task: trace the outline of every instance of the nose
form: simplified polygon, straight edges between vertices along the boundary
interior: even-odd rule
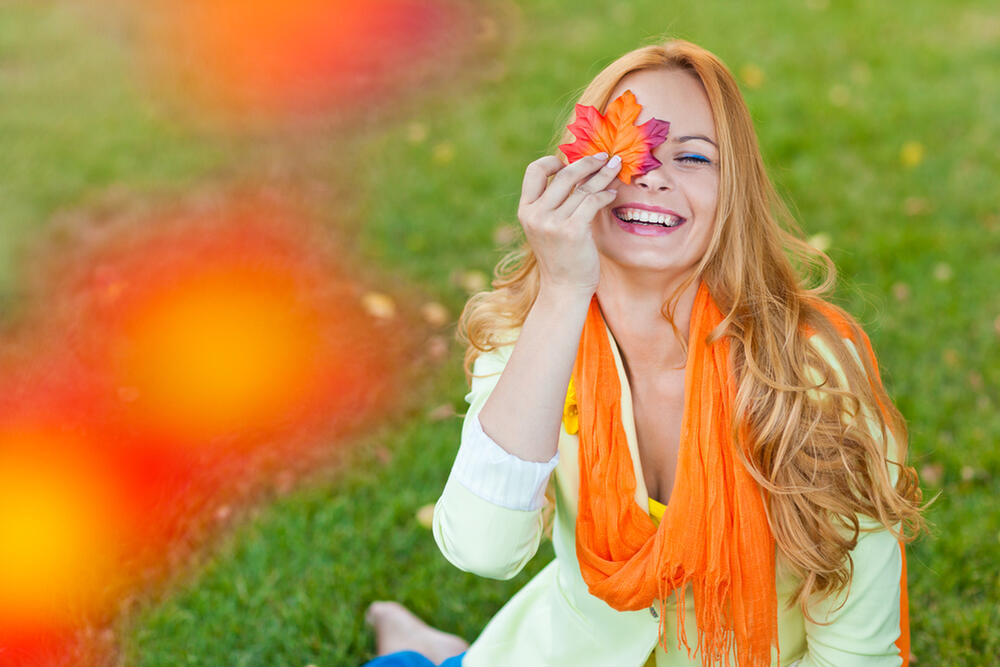
[[[672,190],[674,186],[673,180],[668,170],[665,166],[661,166],[633,179],[633,183],[645,190],[653,192],[660,192]]]

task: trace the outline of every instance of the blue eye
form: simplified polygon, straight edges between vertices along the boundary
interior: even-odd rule
[[[699,154],[687,154],[678,158],[679,160],[684,161],[691,161],[695,163],[700,163],[709,164],[712,162],[705,157]]]

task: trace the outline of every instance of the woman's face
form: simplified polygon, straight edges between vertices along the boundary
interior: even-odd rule
[[[642,107],[637,124],[656,118],[670,123],[668,139],[652,152],[663,165],[632,180],[631,184],[615,183],[618,193],[613,203],[598,214],[593,227],[594,242],[602,256],[602,267],[609,262],[619,271],[652,270],[666,278],[685,275],[705,254],[712,236],[718,195],[719,173],[719,153],[712,115],[707,96],[700,81],[692,74],[681,70],[656,69],[634,72],[623,78],[613,92],[611,100],[630,89]],[[645,225],[640,218],[647,218]]]

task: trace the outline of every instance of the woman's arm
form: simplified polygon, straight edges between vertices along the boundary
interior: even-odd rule
[[[616,192],[607,189],[620,170],[621,160],[603,155],[586,157],[566,167],[557,157],[548,156],[531,163],[525,172],[518,215],[537,262],[540,289],[511,351],[507,345],[480,356],[476,361],[461,445],[449,479],[434,512],[434,538],[445,556],[459,568],[488,577],[504,579],[514,576],[535,553],[541,536],[540,494],[556,461],[560,424],[568,385],[588,308],[599,281],[600,267],[590,227],[597,212],[613,200]]]
[[[555,455],[566,394],[591,296],[584,292],[562,291],[543,287],[525,321],[508,363],[479,416],[483,431],[508,452],[522,459],[530,461],[546,461]]]
[[[508,452],[528,461],[546,461],[555,454],[566,391],[590,302],[599,282],[600,266],[591,226],[597,212],[612,202],[616,191],[607,189],[620,170],[621,159],[605,155],[584,158],[564,167],[558,158],[550,156],[534,161],[525,171],[518,216],[537,261],[540,287],[536,300],[527,316],[511,358],[481,415],[482,429]]]
[[[459,569],[490,578],[507,579],[516,575],[537,551],[542,531],[541,510],[545,485],[558,460],[557,449],[562,413],[582,325],[576,331],[574,305],[585,315],[589,300],[581,306],[571,299],[551,299],[540,293],[514,344],[503,345],[476,358],[460,446],[445,489],[435,508],[433,526],[434,538],[445,557]],[[493,438],[482,416],[493,405],[500,435]],[[521,443],[524,447],[507,447],[506,442]]]

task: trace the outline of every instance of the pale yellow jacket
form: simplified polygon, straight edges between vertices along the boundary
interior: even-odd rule
[[[700,658],[676,647],[676,613],[672,604],[667,611],[668,652],[657,646],[658,620],[653,610],[619,612],[588,592],[576,558],[574,533],[578,493],[578,438],[562,428],[558,444],[558,463],[553,476],[556,506],[553,533],[555,558],[497,613],[466,653],[462,667],[641,667],[648,664],[658,667],[701,666]],[[901,557],[898,543],[888,531],[864,532],[852,554],[855,573],[847,595],[814,603],[810,614],[824,625],[806,621],[797,605],[787,605],[797,581],[783,570],[780,559],[775,583],[779,602],[778,623],[781,658],[772,665],[807,667],[897,667],[902,663],[894,643],[898,636]],[[455,479],[454,470],[434,510],[433,535],[444,556],[459,569],[490,578],[508,579],[516,575],[537,551],[542,535],[542,510],[516,510],[487,501]],[[465,425],[477,418],[512,352],[516,331],[507,344],[476,359]],[[637,480],[636,503],[647,509],[648,499],[637,448],[630,389],[615,340],[607,329],[622,386],[621,413]],[[693,599],[689,590],[686,607],[686,633],[693,647],[697,641]],[[833,353],[818,341],[817,348],[837,367]]]

